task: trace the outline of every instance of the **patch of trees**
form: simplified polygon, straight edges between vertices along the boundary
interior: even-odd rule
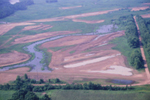
[[[144,47],[150,47],[149,45],[150,41],[150,33],[148,27],[147,29],[147,24],[150,22],[146,22],[141,16],[138,15],[136,16],[139,27],[141,36],[142,38],[142,40]]]
[[[142,39],[142,44],[145,50],[145,54],[147,57],[147,61],[150,66],[150,30],[148,28],[148,24],[150,24],[150,21],[146,21],[140,16],[138,15],[136,16],[139,27],[140,32]]]
[[[81,84],[73,84],[59,85],[50,85],[48,84],[44,86],[37,86],[33,88],[33,91],[36,92],[40,92],[50,90],[56,89],[71,90],[105,90],[118,91],[133,90],[134,88],[130,86],[123,87],[113,86],[109,85],[111,86],[103,86],[99,84],[95,84],[91,82],[87,83]]]
[[[33,92],[25,90],[19,90],[13,94],[11,99],[8,100],[51,100],[51,98],[46,94],[41,98],[40,98]]]
[[[124,87],[110,86],[112,85],[108,86],[103,86],[99,84],[95,84],[91,82],[83,84],[59,84],[57,83],[62,82],[58,79],[56,83],[57,84],[49,84],[49,82],[46,82],[44,86],[33,86],[30,82],[29,80],[33,80],[29,78],[28,77],[25,73],[24,78],[22,78],[19,76],[18,75],[15,81],[14,81],[10,84],[0,85],[0,90],[15,90],[20,91],[18,90],[30,91],[31,94],[32,94],[31,92],[41,92],[49,90],[57,89],[72,90],[70,89],[75,90],[109,90],[116,91],[120,90],[118,91],[125,90],[130,90],[134,89],[134,88],[130,86],[128,87],[129,86]],[[24,95],[23,96],[24,98],[27,93],[26,91]],[[43,80],[42,78],[41,80]],[[18,96],[17,98],[19,98]]]
[[[137,29],[133,16],[134,15],[130,15],[126,16],[123,16],[119,18],[115,24],[119,24],[120,26],[124,27],[125,31],[126,29],[125,33],[127,38],[127,41],[130,47],[133,48],[138,48],[139,46],[139,41]]]
[[[33,0],[20,0],[20,2],[18,2],[15,4],[10,4],[9,0],[0,0],[0,9],[1,7],[0,12],[0,18],[4,18],[11,15],[12,14],[16,12],[14,11],[21,10],[26,10],[28,5],[30,5],[34,4]]]
[[[58,0],[46,0],[46,3],[51,3],[58,2]]]
[[[119,19],[114,22],[114,24],[116,24],[122,27],[126,30],[125,33],[127,40],[128,44],[132,50],[130,56],[130,65],[136,68],[137,69],[145,68],[144,67],[144,62],[140,52],[135,48],[139,48],[139,40],[137,28],[134,20],[133,15],[129,15],[127,16],[123,16],[119,18]]]
[[[13,5],[12,6],[9,2],[9,0],[0,0],[0,18],[3,18],[12,14],[15,12]]]
[[[124,30],[127,30],[125,32],[127,39],[127,41],[130,47],[133,48],[138,48],[139,46],[139,41],[138,34],[135,22],[133,16],[134,15],[130,15],[126,16],[122,16],[117,20],[114,21],[114,24],[118,25],[122,27],[123,27]]]
[[[144,68],[144,62],[140,52],[137,50],[133,50],[131,54],[131,57],[130,64],[136,68],[137,69],[138,69]]]

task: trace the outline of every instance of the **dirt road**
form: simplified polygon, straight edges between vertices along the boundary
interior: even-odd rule
[[[136,20],[136,16],[134,16],[134,18],[137,28],[139,36],[139,40],[141,53],[144,61],[145,70],[147,77],[147,78],[150,82],[150,74],[146,60],[145,53],[144,55],[144,50],[142,45],[142,41],[140,40],[142,40],[141,35],[140,33],[138,24]]]

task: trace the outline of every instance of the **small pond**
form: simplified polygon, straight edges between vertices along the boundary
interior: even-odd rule
[[[122,79],[112,79],[110,80],[109,81],[109,82],[117,84],[123,84],[127,85],[135,83],[135,81]]]

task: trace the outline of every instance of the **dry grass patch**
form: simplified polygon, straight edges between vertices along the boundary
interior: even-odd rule
[[[61,35],[68,34],[78,33],[80,31],[58,31],[54,32],[48,32],[35,35],[30,35],[23,37],[15,39],[13,43],[12,41],[12,44],[16,44],[27,43],[36,41],[48,38],[55,36]]]
[[[86,42],[95,38],[97,36],[79,36],[81,37],[77,36],[71,36],[67,37],[56,40],[48,42],[47,42],[41,45],[43,46],[40,47],[45,48],[54,47],[67,46],[80,44]]]
[[[18,75],[21,76],[22,76],[31,69],[27,67],[22,67],[24,68],[19,68],[7,71],[1,72],[0,75],[0,84],[8,83],[10,81],[14,81]]]
[[[1,24],[0,27],[0,35],[2,35],[9,31],[10,30],[17,26],[28,25],[33,25],[35,23],[28,23],[25,22],[21,23],[15,23],[5,24]]]
[[[46,30],[50,28],[52,28],[52,26],[51,25],[47,25],[39,24],[41,25],[29,26],[24,27],[23,31],[24,30]]]
[[[64,17],[70,19],[71,19],[83,17],[94,16],[104,14],[110,13],[108,12],[118,11],[120,9],[113,9],[113,10],[99,11],[97,12],[85,13],[77,15],[72,15]]]
[[[4,54],[0,54],[0,67],[5,66],[6,66],[19,63],[24,62],[30,59],[30,55],[22,53],[16,51],[12,51],[14,52]]]
[[[78,19],[72,19],[72,21],[77,22],[83,22],[89,24],[101,23],[105,21],[106,20],[97,20],[91,21]]]

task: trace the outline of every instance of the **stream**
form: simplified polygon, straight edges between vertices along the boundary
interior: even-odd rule
[[[48,68],[48,66],[45,66],[45,63],[40,63],[43,58],[45,54],[44,52],[40,51],[38,51],[35,47],[38,45],[42,44],[46,42],[52,41],[58,39],[69,36],[74,36],[89,35],[100,35],[97,33],[88,33],[84,34],[75,34],[65,35],[61,35],[49,38],[44,40],[38,41],[29,45],[24,47],[23,49],[28,52],[34,54],[34,56],[35,56],[33,60],[28,61],[28,62],[15,65],[12,65],[4,67],[0,69],[0,72],[5,71],[16,68],[28,66],[32,68],[33,69],[29,72],[51,72]],[[102,35],[99,36],[101,36],[108,35],[106,34]]]
[[[104,36],[108,34],[112,34],[109,32],[113,32],[111,30],[112,27],[113,29],[113,25],[105,25],[105,28],[106,32],[104,32],[103,26],[102,26],[94,33],[77,34],[61,35],[53,37],[43,40],[38,41],[31,44],[27,46],[23,47],[23,49],[31,54],[31,53],[34,54],[35,58],[34,56],[34,59],[31,60],[24,63],[13,65],[8,66],[0,68],[0,72],[5,71],[16,68],[23,67],[31,67],[31,71],[29,72],[51,72],[51,70],[49,70],[48,66],[44,66],[46,65],[46,62],[42,63],[41,62],[45,54],[45,53],[36,49],[36,46],[42,44],[46,42],[52,41],[58,39],[69,36],[78,36],[93,35],[98,35],[98,37],[97,37],[93,40],[97,40],[99,37]],[[106,34],[98,34],[100,33],[104,33]],[[103,29],[103,32],[100,31],[102,31]],[[115,27],[117,27],[116,25]]]

